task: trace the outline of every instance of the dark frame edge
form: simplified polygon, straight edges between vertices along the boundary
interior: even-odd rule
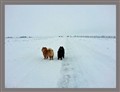
[[[62,89],[60,88],[44,88],[46,89],[42,88],[43,89],[36,88],[38,89],[32,88],[28,88],[30,89],[24,88],[5,88],[4,76],[5,74],[4,69],[3,69],[5,64],[3,63],[5,60],[4,56],[5,52],[4,54],[5,49],[4,44],[5,23],[5,17],[4,19],[5,13],[5,5],[13,5],[11,4],[15,5],[13,4],[22,5],[20,4],[27,5],[25,4],[30,5],[35,4],[37,3],[35,2],[28,2],[30,1],[22,2],[23,1],[19,2],[11,2],[1,1],[0,6],[1,4],[0,9],[1,7],[0,12],[2,12],[0,18],[1,27],[0,36],[1,37],[0,42],[0,46],[4,45],[2,46],[4,47],[0,47],[1,56],[1,60],[2,60],[0,68],[1,68],[1,75],[3,76],[0,76],[0,80],[1,78],[0,83],[1,81],[0,86],[1,92],[21,92],[26,91],[24,92],[28,91],[37,92],[44,91],[51,92],[55,91],[56,92],[56,91],[60,92],[67,91],[79,91],[86,92],[86,90],[89,90],[89,92],[98,92],[97,90],[101,91],[110,92],[119,92],[119,83],[120,81],[118,81],[117,80],[119,80],[119,69],[120,71],[119,67],[118,60],[116,64],[116,88],[84,88],[86,89],[82,88],[78,89],[74,88],[76,89],[71,88],[67,89],[67,88]],[[40,2],[36,4],[40,4],[38,5],[43,4],[47,4],[51,5],[49,4],[54,5],[52,4],[59,5],[63,4],[67,5],[65,4],[72,5],[72,4],[77,5],[82,4],[87,4],[89,5],[98,3],[98,5],[102,5],[100,4],[105,5],[103,4],[107,5],[105,4],[111,5],[115,4],[116,6],[116,31],[117,29],[116,33],[116,49],[117,56],[116,54],[116,59],[119,60],[118,57],[119,59],[119,51],[120,51],[118,47],[119,47],[119,44],[117,44],[118,43],[120,42],[118,42],[119,36],[119,32],[120,28],[119,27],[119,23],[120,19],[118,17],[120,16],[120,12],[117,11],[120,11],[120,3],[115,1],[116,2],[90,2],[84,3],[86,2],[81,2],[77,1],[77,3],[77,4],[76,3],[76,2],[49,2],[51,3],[47,2],[43,2],[42,0],[42,2],[38,1]],[[29,3],[31,4],[28,4]],[[16,91],[17,90],[19,91]]]

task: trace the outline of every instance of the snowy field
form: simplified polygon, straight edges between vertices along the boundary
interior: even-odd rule
[[[98,39],[90,38],[70,38],[64,37],[62,38],[58,37],[54,37],[52,38],[32,38],[26,39],[28,38],[14,39],[5,39],[5,87],[8,88],[115,88],[116,86],[116,39],[112,39],[102,38]],[[54,55],[54,60],[44,60],[42,54],[41,49],[44,45],[45,46],[54,50],[55,56]],[[57,60],[57,51],[60,45],[64,46],[65,50],[65,59],[61,60]]]

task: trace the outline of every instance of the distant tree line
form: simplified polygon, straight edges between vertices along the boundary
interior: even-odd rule
[[[70,35],[64,36],[63,36],[62,35],[57,37],[67,37],[73,38],[72,37],[85,38],[116,38],[116,36],[103,36],[105,35],[99,36],[94,36],[82,35],[78,36],[80,35],[73,35],[75,36]],[[38,37],[26,36],[22,36],[16,37],[9,36],[4,38],[40,38]]]
[[[100,36],[85,36],[87,35],[80,36],[76,35],[74,36],[66,36],[69,37],[73,37],[86,38],[116,38],[116,36],[102,36],[104,35]]]
[[[9,36],[5,38],[33,38],[30,36],[23,36],[15,37]]]

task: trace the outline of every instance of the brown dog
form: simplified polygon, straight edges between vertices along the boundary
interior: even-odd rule
[[[53,49],[49,48],[48,50],[46,47],[43,47],[42,50],[44,58],[44,59],[48,59],[48,56],[50,60],[53,60],[54,53]]]
[[[42,50],[44,58],[44,59],[48,59],[47,50],[47,48],[45,47],[43,47]]]
[[[53,49],[49,48],[47,51],[47,54],[50,60],[53,60],[54,54],[54,53]]]

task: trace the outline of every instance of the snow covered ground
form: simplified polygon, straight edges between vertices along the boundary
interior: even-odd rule
[[[14,39],[5,39],[5,87],[8,88],[115,88],[116,86],[116,39],[112,39],[102,38],[98,39],[90,38],[74,38],[64,37],[62,38],[58,37],[54,37],[52,38],[32,38],[26,39],[28,38]],[[44,45],[45,46],[53,49],[55,54],[54,59],[55,60],[44,60],[42,54],[41,49]],[[64,46],[65,50],[65,59],[61,60],[57,60],[57,51],[60,45]]]

